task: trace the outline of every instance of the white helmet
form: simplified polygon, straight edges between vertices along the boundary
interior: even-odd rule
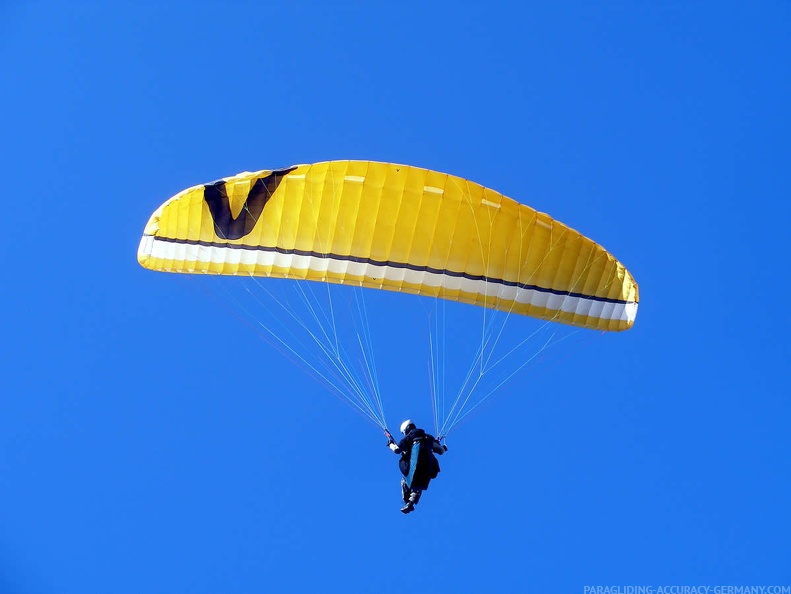
[[[400,428],[400,432],[405,435],[408,433],[409,429],[414,428],[415,428],[415,424],[409,419],[407,419],[401,424]]]

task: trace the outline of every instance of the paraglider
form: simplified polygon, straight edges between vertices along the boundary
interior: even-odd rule
[[[504,312],[505,318],[531,317],[542,322],[603,331],[622,331],[633,327],[638,309],[638,286],[628,269],[602,246],[546,214],[461,177],[412,166],[368,161],[331,161],[279,169],[245,172],[181,191],[159,207],[149,218],[139,245],[138,260],[143,267],[163,272],[289,279],[299,287],[300,297],[307,301],[313,296],[310,284],[343,285],[417,295],[474,305],[484,312]],[[362,352],[353,365],[346,361],[332,301],[327,314],[311,306],[306,317],[286,308],[276,323],[297,326],[309,333],[307,340],[288,343],[292,327],[283,332],[263,324],[272,340],[368,420],[388,433],[367,323],[364,318],[353,340]],[[521,360],[490,388],[482,389],[480,379],[510,355],[513,361],[521,343],[501,359],[491,355],[502,334],[502,326],[492,330],[486,318],[483,335],[473,362],[451,406],[446,407],[436,379],[432,379],[432,403],[437,439],[427,434],[387,444],[408,453],[417,466],[405,474],[405,512],[411,511],[432,477],[420,461],[436,462],[437,446],[459,422],[536,356]],[[432,372],[438,375],[443,367],[442,341],[431,342]],[[309,320],[320,324],[327,319],[329,326],[314,332],[306,328]],[[302,350],[311,347],[317,352],[313,360],[303,356]],[[357,301],[357,309],[365,314],[365,304]]]
[[[434,437],[416,426],[410,419],[403,421],[400,427],[401,434],[405,436],[397,443],[389,432],[385,432],[388,438],[388,447],[395,453],[400,455],[399,469],[404,476],[401,480],[402,498],[405,505],[401,508],[401,512],[405,514],[412,512],[419,501],[423,491],[427,490],[431,480],[437,477],[440,471],[440,466],[434,455],[442,455],[447,451],[447,447]]]

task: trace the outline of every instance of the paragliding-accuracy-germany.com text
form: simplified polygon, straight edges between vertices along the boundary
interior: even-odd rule
[[[705,586],[693,586],[674,585],[670,586],[584,586],[583,594],[791,594],[791,585],[773,586],[739,586],[727,585]]]

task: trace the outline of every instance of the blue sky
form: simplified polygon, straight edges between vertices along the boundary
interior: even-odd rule
[[[791,85],[791,6],[788,2],[616,3],[355,4],[263,3],[84,3],[10,2],[0,7],[0,50],[5,228],[0,413],[0,591],[13,593],[296,592],[583,592],[585,585],[789,585],[791,544],[788,346],[789,156]],[[641,305],[634,330],[580,342],[511,382],[450,437],[441,475],[411,516],[399,514],[398,470],[381,434],[188,282],[139,268],[135,254],[144,223],[161,202],[183,188],[243,171],[347,157],[407,163],[467,177],[546,212],[597,240],[624,262],[640,283]],[[410,318],[377,328],[382,387],[391,430],[407,415],[429,425],[425,361]]]

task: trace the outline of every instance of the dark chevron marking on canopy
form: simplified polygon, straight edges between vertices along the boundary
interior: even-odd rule
[[[297,168],[293,167],[272,171],[268,176],[256,179],[252,186],[238,217],[234,218],[231,213],[229,200],[224,179],[204,186],[204,198],[209,208],[214,224],[215,232],[219,238],[234,240],[242,238],[251,232],[258,220],[266,204],[274,193],[285,175]]]
[[[357,256],[336,254],[331,252],[320,252],[297,249],[290,249],[273,246],[255,246],[172,238],[159,236],[152,236],[154,240],[169,243],[193,245],[214,248],[220,248],[250,251],[257,251],[287,255],[304,256],[341,261],[347,261],[385,267],[399,268],[445,276],[462,278],[474,281],[481,281],[494,284],[539,292],[600,302],[626,305],[630,303],[638,303],[622,299],[595,296],[577,292],[570,292],[514,281],[474,274],[395,261],[386,261]]]

